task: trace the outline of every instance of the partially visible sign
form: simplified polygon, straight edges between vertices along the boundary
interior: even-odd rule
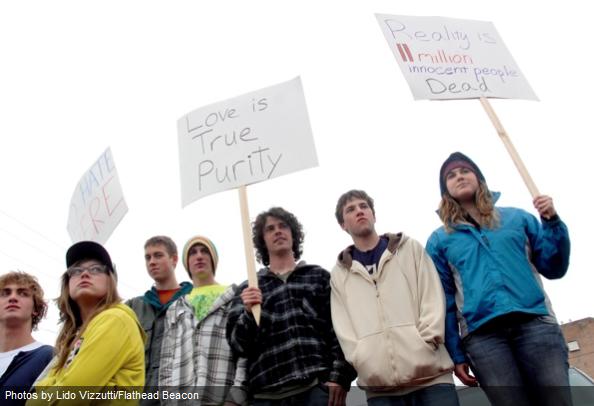
[[[84,240],[92,240],[104,244],[127,212],[128,208],[124,199],[116,168],[110,148],[108,148],[82,177],[75,189],[71,199],[67,229],[73,242]]]
[[[262,181],[275,177],[315,166],[318,162],[312,133],[307,112],[301,80],[298,76],[293,80],[200,108],[178,119],[178,131],[182,201],[182,207],[204,196],[229,189]]]
[[[377,18],[383,33],[407,81],[415,99],[433,99],[440,100],[488,97],[539,100],[532,89],[511,55],[491,22],[453,19],[440,17],[418,17],[377,14]]]

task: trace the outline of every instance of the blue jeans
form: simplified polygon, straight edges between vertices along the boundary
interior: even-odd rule
[[[458,399],[454,385],[450,384],[438,384],[429,386],[401,396],[385,396],[375,397],[368,399],[368,405],[373,406],[459,406]]]
[[[560,328],[557,324],[543,321],[540,317],[530,315],[513,313],[492,320],[464,338],[463,344],[472,369],[482,388],[493,405],[548,405],[563,406],[572,405],[568,374],[568,353],[566,344]]]
[[[258,399],[254,399],[251,403],[252,406],[302,406],[306,405],[317,406],[328,406],[329,396],[327,386],[323,384],[318,384],[307,391],[282,399],[276,400]]]

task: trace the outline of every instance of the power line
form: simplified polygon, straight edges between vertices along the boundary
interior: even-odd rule
[[[23,265],[32,270],[34,270],[44,275],[53,279],[55,279],[55,274],[51,274],[47,272],[41,270],[34,266],[29,264],[21,259],[8,254],[1,250],[0,249],[0,254],[1,254],[10,259]]]
[[[11,219],[25,228],[54,245],[64,251],[65,249],[62,245],[54,241],[48,237],[33,228],[22,221],[16,218],[5,211],[1,209],[0,208],[0,213],[7,217]]]
[[[32,265],[31,265],[19,258],[17,258],[1,250],[0,249],[0,254],[12,260],[21,264],[32,271],[36,271],[36,273],[40,273],[47,277],[48,277],[54,280],[57,278],[55,273],[51,274],[45,271],[42,271],[38,268]],[[122,286],[134,291],[138,289],[123,281],[118,280],[118,286]]]
[[[3,228],[0,228],[1,232],[2,231],[13,238],[27,245],[32,248],[38,252],[51,259],[55,262],[59,264],[63,263],[62,262],[61,260],[47,253],[35,245],[25,240],[19,236]]]
[[[27,245],[55,262],[61,266],[63,266],[62,260],[50,255],[35,245],[27,241],[15,234],[1,227],[0,230],[12,237]],[[0,209],[0,213],[11,219],[32,232],[59,248],[62,251],[66,251],[66,248],[47,237],[26,224],[7,213],[4,210]],[[8,258],[20,263],[49,277],[55,278],[55,274],[51,274],[40,270],[36,267],[31,265],[24,261],[8,254],[0,250],[0,253]],[[137,290],[136,288],[122,281],[118,281],[118,285],[125,287],[133,291]]]

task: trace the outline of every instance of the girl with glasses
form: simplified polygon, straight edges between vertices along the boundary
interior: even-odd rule
[[[132,310],[121,303],[121,299],[117,291],[117,278],[115,270],[108,253],[101,245],[90,241],[85,241],[72,245],[66,255],[67,271],[62,275],[61,292],[57,301],[62,324],[55,346],[56,355],[49,367],[47,374],[35,384],[35,391],[59,391],[55,387],[65,386],[70,387],[85,386],[92,387],[96,390],[108,390],[112,387],[122,390],[143,387],[145,382],[144,355],[144,332]],[[48,404],[38,396],[37,402],[41,401]],[[36,404],[32,399],[28,404]]]

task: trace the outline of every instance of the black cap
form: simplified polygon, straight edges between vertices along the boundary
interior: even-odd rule
[[[441,167],[440,172],[440,190],[442,196],[447,193],[447,188],[445,178],[448,172],[452,171],[451,170],[461,166],[470,169],[477,177],[481,181],[486,182],[484,177],[478,166],[467,156],[460,152],[454,152],[445,160]]]
[[[76,243],[69,248],[66,254],[66,262],[67,268],[82,260],[88,260],[92,259],[98,261],[109,268],[111,272],[116,273],[110,257],[105,248],[101,245],[93,241],[82,241],[77,243]]]

